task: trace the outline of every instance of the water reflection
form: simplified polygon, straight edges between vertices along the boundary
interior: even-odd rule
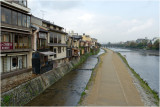
[[[91,70],[75,70],[70,72],[61,79],[47,89],[41,94],[37,97],[27,104],[27,106],[75,106],[77,105],[79,100],[80,100],[81,94],[84,90],[88,82],[92,72]],[[94,55],[89,57],[86,62],[79,67],[79,69],[90,69],[94,68],[97,63],[98,59],[97,58],[100,54],[104,53],[104,50],[101,49],[98,55]]]

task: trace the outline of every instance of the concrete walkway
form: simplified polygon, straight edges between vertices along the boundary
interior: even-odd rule
[[[142,106],[144,105],[137,90],[129,73],[128,74],[128,69],[127,67],[122,61],[118,55],[110,50],[107,49],[107,53],[103,56],[102,55],[102,60],[104,62],[100,66],[97,72],[97,74],[95,78],[95,82],[91,90],[90,92],[89,90],[89,94],[86,99],[87,102],[86,102],[88,106]]]

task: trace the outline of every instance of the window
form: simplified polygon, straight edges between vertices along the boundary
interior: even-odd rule
[[[27,27],[30,27],[30,16],[27,16]]]
[[[5,16],[4,9],[5,8],[1,7],[1,22],[5,22]]]
[[[16,44],[17,42],[18,44],[18,35],[13,36],[16,37],[14,39]]]
[[[53,33],[50,33],[50,43],[53,43]]]
[[[22,19],[23,17],[22,22],[22,26],[26,27],[27,24],[26,15],[23,14],[22,17],[23,15]]]
[[[22,24],[22,14],[20,13],[18,13],[18,26],[21,26]]]
[[[17,12],[13,11],[12,12],[12,23],[13,25],[17,25]]]
[[[3,23],[11,24],[11,10],[7,9],[3,7],[1,7],[2,11],[1,20]]]
[[[11,10],[7,9],[5,9],[6,21],[6,23],[11,24]]]
[[[54,54],[55,52],[54,57],[54,58],[58,57],[56,55],[56,48],[54,48]]]
[[[54,35],[54,43],[57,43],[57,35]]]
[[[58,47],[58,53],[61,53],[61,47]]]
[[[45,44],[46,40],[44,39],[40,39],[41,41],[41,48],[45,48],[45,46],[46,42]]]
[[[2,35],[1,38],[1,42],[11,42],[11,37],[10,33],[4,32],[2,32],[1,35]]]
[[[12,67],[17,67],[18,65],[18,58],[17,57],[13,57],[12,60]]]
[[[50,47],[50,51],[53,51],[53,47]]]
[[[61,43],[61,35],[58,35],[58,43]]]

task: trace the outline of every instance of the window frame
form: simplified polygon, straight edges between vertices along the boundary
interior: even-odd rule
[[[53,43],[57,44],[58,40],[57,42],[57,35],[55,34],[54,36]],[[56,41],[56,42],[55,43],[55,41]]]
[[[29,28],[31,24],[31,17],[27,15],[26,16],[27,20],[26,18],[27,27]],[[29,18],[29,19],[28,20],[28,18]]]
[[[18,15],[17,16],[18,16],[18,26],[22,26],[22,13],[18,12]],[[21,17],[19,17],[19,14]],[[20,20],[20,23],[19,23],[19,20]],[[21,18],[19,19],[19,18]]]
[[[12,24],[12,10],[4,7],[1,7],[1,22],[4,23],[8,24]],[[4,20],[6,21],[2,21],[3,17],[2,19],[3,16],[4,14]],[[2,16],[2,14],[3,14],[3,15]]]
[[[58,47],[58,53],[61,53],[61,47]]]
[[[59,35],[58,34],[58,39],[57,37],[58,41],[56,41],[60,44],[61,44],[62,38],[61,37],[63,36]]]
[[[54,39],[53,41],[54,38],[53,33],[50,33],[50,42],[48,43],[54,43]]]
[[[53,48],[54,53],[55,51],[54,58],[58,57],[57,56],[57,49],[55,48]]]
[[[17,27],[18,23],[18,12],[14,11],[10,12],[12,13],[12,15],[11,21],[12,25],[16,25]],[[17,18],[13,19],[14,15],[13,13],[16,13],[16,17]],[[14,20],[16,19],[16,23],[14,23],[15,21]]]
[[[23,27],[27,27],[27,15],[26,14],[22,14],[22,25]]]

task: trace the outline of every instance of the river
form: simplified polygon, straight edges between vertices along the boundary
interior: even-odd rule
[[[144,80],[148,83],[151,88],[152,89],[159,93],[159,82],[160,84],[159,75],[159,56],[157,56],[157,54],[154,56],[155,51],[154,50],[152,55],[150,51],[148,54],[148,51],[140,51],[128,49],[114,48],[108,48],[116,52],[118,52],[122,54],[124,56],[125,56],[131,68],[132,67],[135,71],[135,72],[139,74],[143,80]],[[158,50],[157,53],[159,54]]]
[[[88,58],[85,63],[81,65],[78,69],[72,71],[67,74],[62,78],[54,84],[48,88],[42,93],[27,104],[25,105],[28,106],[76,106],[78,103],[81,97],[81,93],[84,91],[87,84],[90,78],[92,72],[93,71],[89,69],[93,69],[98,62],[98,56],[105,52],[101,48],[100,51],[97,55],[93,55]]]

